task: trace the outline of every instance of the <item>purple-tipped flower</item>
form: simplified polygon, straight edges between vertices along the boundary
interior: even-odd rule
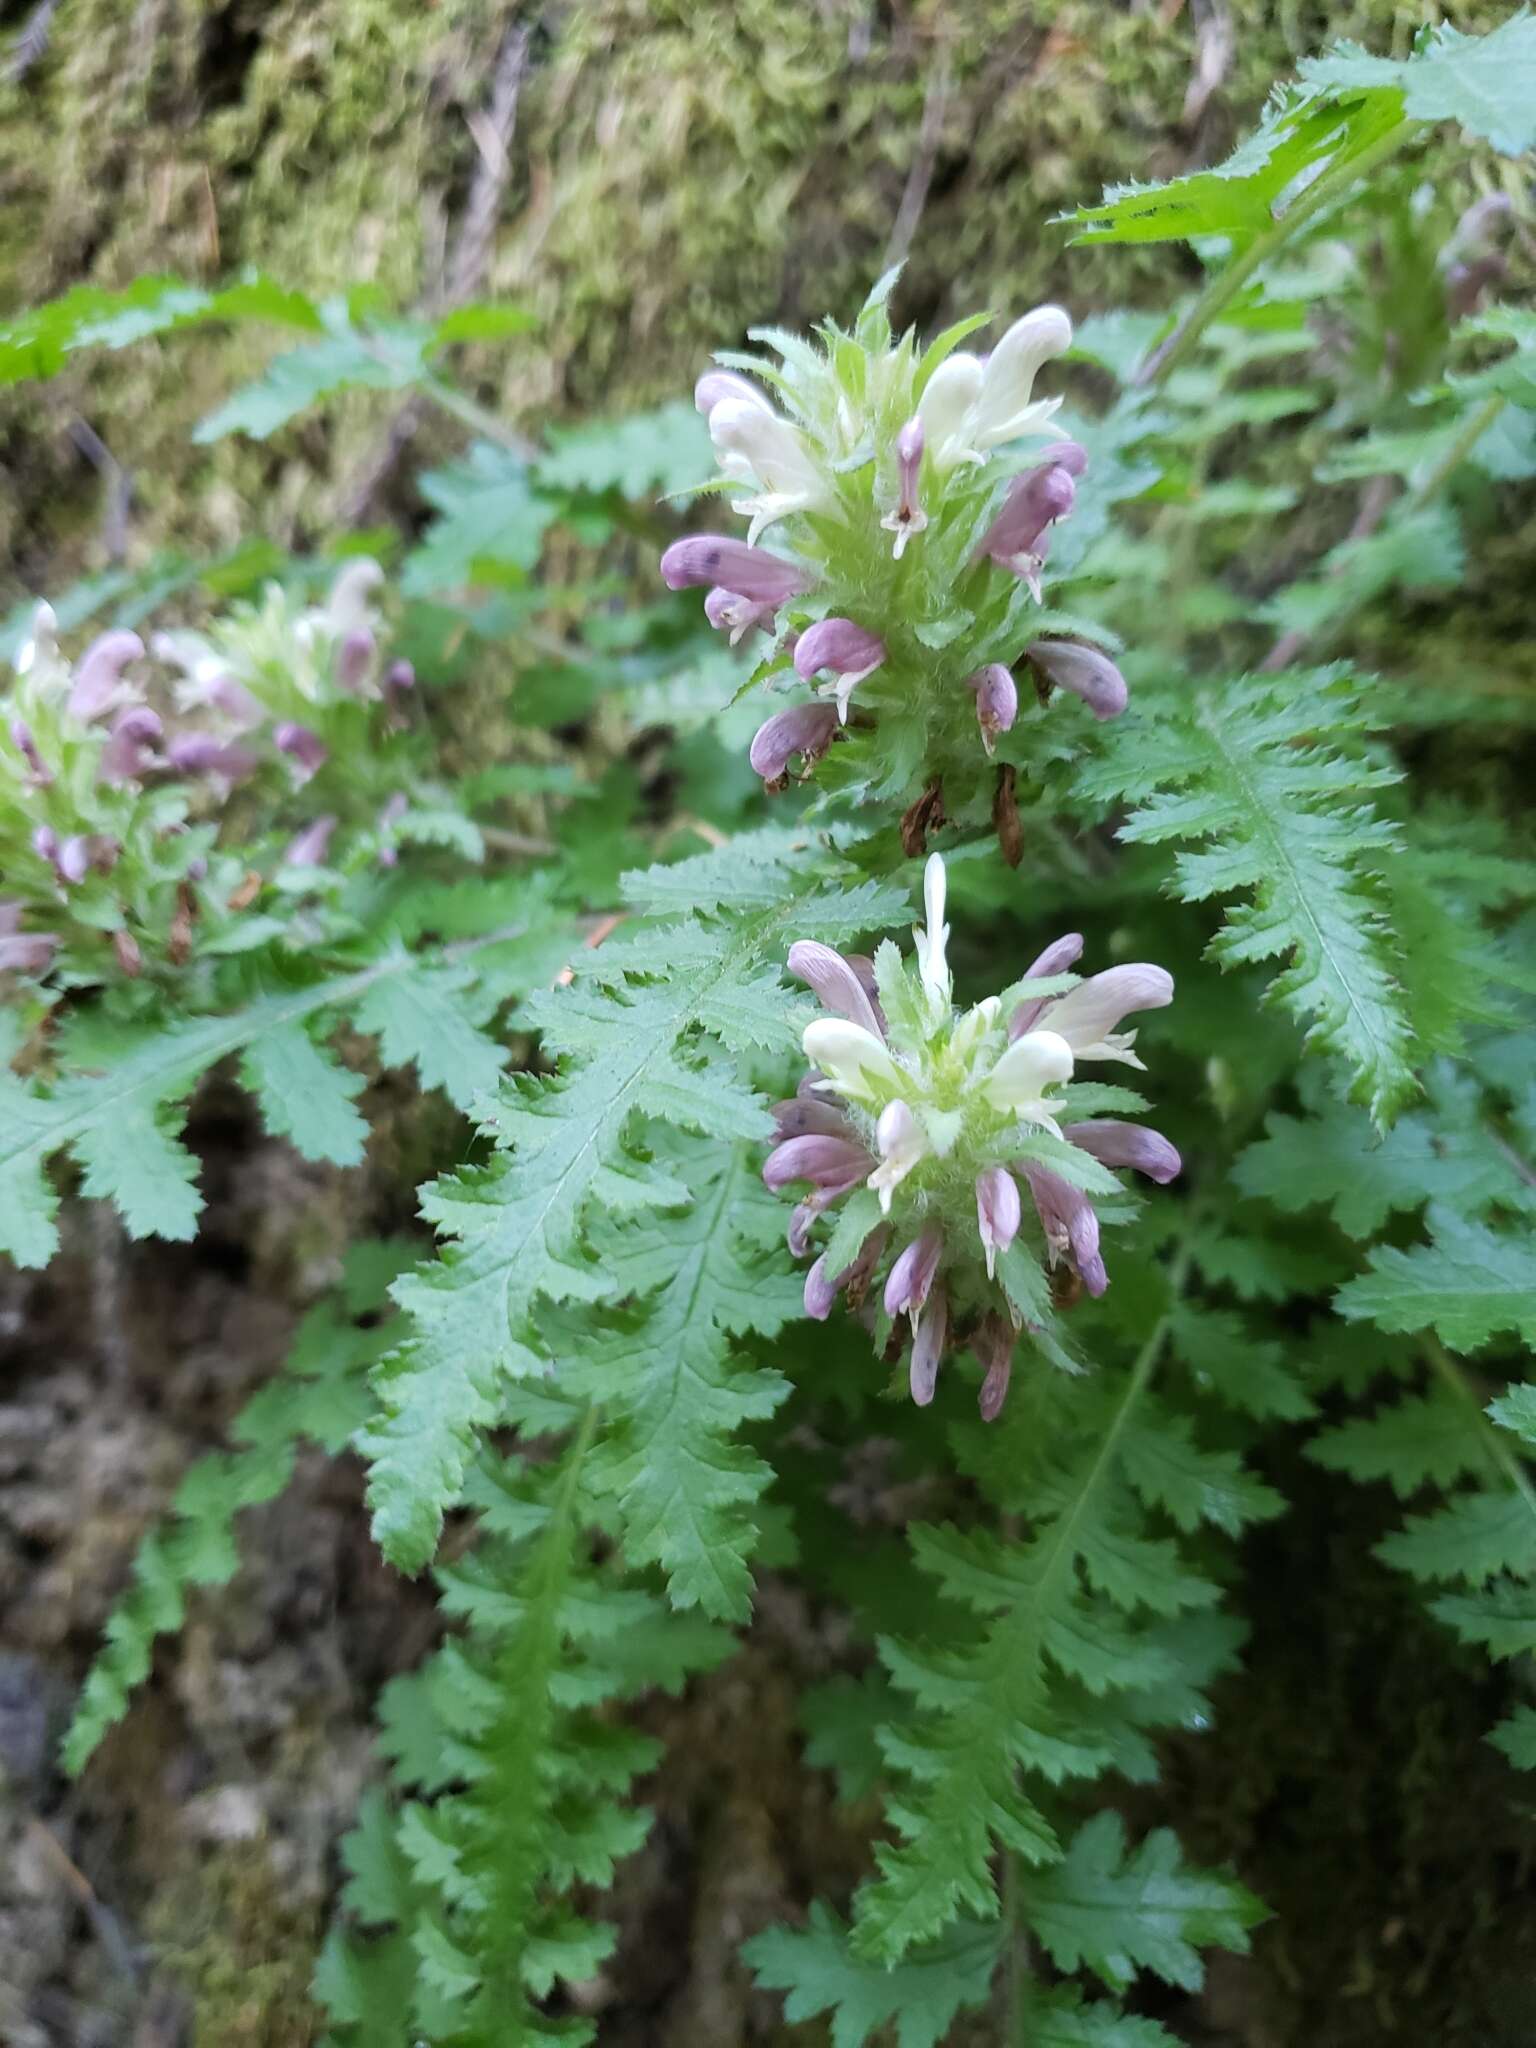
[[[972,1338],[972,1346],[984,1368],[984,1380],[978,1396],[978,1408],[982,1421],[989,1423],[994,1422],[1002,1410],[1009,1388],[1016,1332],[1004,1317],[994,1313],[986,1317]]]
[[[908,1312],[914,1324],[918,1323],[933,1286],[943,1251],[943,1238],[939,1230],[930,1225],[899,1254],[887,1279],[883,1300],[885,1312],[893,1318]]]
[[[878,1037],[884,1037],[884,1027],[863,981],[851,963],[833,949],[815,941],[798,941],[790,947],[787,962],[789,971],[808,986],[826,1009],[859,1025]]]
[[[291,758],[299,771],[296,780],[301,783],[311,778],[326,762],[329,750],[319,736],[309,728],[291,721],[286,721],[277,725],[273,735],[274,743],[280,751]]]
[[[19,718],[10,723],[10,734],[13,743],[27,765],[29,785],[34,788],[46,787],[53,782],[53,775],[41,758],[29,726]]]
[[[100,758],[98,773],[101,781],[111,784],[120,784],[140,779],[157,762],[152,743],[161,736],[162,724],[156,713],[147,706],[142,704],[127,706],[117,714]]]
[[[1181,1172],[1182,1161],[1176,1148],[1160,1132],[1118,1119],[1098,1119],[1063,1125],[1061,1134],[1066,1141],[1076,1145],[1112,1169],[1131,1168],[1159,1184],[1167,1184]]]
[[[34,976],[44,974],[51,964],[60,941],[58,935],[50,932],[25,933],[0,931],[0,972],[10,972]]]
[[[729,399],[755,404],[765,411],[773,410],[770,401],[760,388],[746,377],[725,369],[712,368],[700,376],[695,385],[694,398],[696,409],[707,418],[715,406]]]
[[[1099,1248],[1100,1233],[1097,1215],[1089,1197],[1057,1175],[1031,1162],[1020,1164],[1044,1230],[1052,1265],[1065,1256],[1079,1274],[1088,1293],[1096,1297],[1104,1293],[1109,1283]]]
[[[267,714],[259,700],[242,684],[230,674],[218,674],[200,686],[196,699],[178,700],[203,704],[218,710],[240,731],[252,730],[263,723]]]
[[[1082,934],[1069,933],[1056,940],[1041,953],[1026,971],[1023,980],[1039,980],[1049,978],[1070,971],[1085,949]],[[1018,1004],[1009,1020],[1008,1036],[1011,1043],[1034,1029],[1052,999],[1048,997],[1040,997]]]
[[[798,1095],[773,1105],[771,1112],[779,1139],[815,1135],[838,1137],[851,1143],[856,1141],[855,1129],[836,1105],[814,1096]]]
[[[913,1402],[920,1407],[929,1405],[934,1397],[938,1372],[947,1342],[949,1313],[946,1289],[941,1285],[934,1289],[926,1314],[914,1330],[909,1369],[909,1384]]]
[[[802,570],[765,549],[729,537],[702,534],[681,539],[667,548],[660,560],[661,576],[671,590],[693,587],[719,586],[742,598],[775,607],[810,588]]]
[[[60,879],[70,885],[78,884],[89,872],[93,863],[93,846],[89,835],[75,834],[66,838],[59,846],[55,866]]]
[[[899,478],[899,496],[896,508],[881,520],[882,528],[894,534],[893,557],[899,560],[909,539],[926,528],[928,521],[922,506],[919,491],[919,480],[925,445],[924,423],[921,415],[914,415],[900,430],[895,443]]]
[[[1017,1182],[1005,1167],[993,1166],[983,1170],[975,1182],[978,1227],[989,1279],[994,1276],[996,1255],[1008,1249],[1017,1234],[1021,1220],[1021,1203]]]
[[[813,1133],[783,1141],[770,1153],[762,1169],[764,1184],[775,1192],[792,1183],[805,1181],[819,1188],[844,1190],[858,1183],[874,1168],[874,1161],[862,1144],[842,1138]]]
[[[880,637],[847,618],[831,617],[814,624],[801,635],[794,650],[794,667],[802,679],[810,683],[822,669],[831,671],[834,681],[820,688],[836,702],[838,721],[846,722],[848,702],[854,688],[885,661],[886,645]]]
[[[284,855],[284,864],[300,866],[320,865],[325,860],[329,843],[337,822],[335,816],[323,815],[302,831],[289,843]]]
[[[144,644],[137,634],[123,629],[102,634],[87,648],[76,669],[68,703],[69,716],[83,723],[91,723],[124,702],[133,693],[122,672],[128,663],[143,656]]]
[[[384,676],[384,691],[387,699],[396,704],[414,691],[416,684],[416,674],[411,661],[399,659],[390,664]]]
[[[1017,689],[1010,671],[1005,665],[994,663],[985,667],[968,679],[976,697],[977,717],[984,747],[988,755],[992,754],[997,736],[1012,728],[1017,716],[1018,701]]]
[[[1074,443],[1064,443],[1043,462],[1013,479],[999,512],[977,548],[977,559],[988,557],[1027,581],[1038,602],[1040,595],[1040,572],[1048,552],[1050,525],[1070,514],[1075,498],[1075,477],[1087,459]],[[1071,459],[1060,459],[1065,450],[1073,451]]]
[[[258,756],[251,750],[206,731],[184,731],[173,736],[167,745],[166,758],[170,767],[182,775],[211,778],[232,784],[251,775],[260,764]]]
[[[1027,649],[1025,657],[1042,683],[1063,688],[1081,698],[1095,718],[1102,721],[1116,716],[1125,710],[1129,696],[1126,681],[1115,663],[1099,649],[1076,641],[1045,639],[1036,641]]]
[[[335,677],[340,687],[354,695],[363,694],[376,649],[375,635],[365,626],[356,626],[344,634],[337,646],[335,657]]]
[[[771,716],[759,729],[749,748],[750,764],[769,787],[781,786],[787,778],[791,761],[800,755],[806,771],[827,751],[837,731],[838,719],[835,707],[823,701],[792,706]]]

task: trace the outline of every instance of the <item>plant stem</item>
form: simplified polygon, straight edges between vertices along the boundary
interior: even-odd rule
[[[1328,207],[1347,187],[1370,175],[1418,133],[1419,123],[1403,120],[1357,155],[1322,172],[1271,227],[1259,236],[1206,286],[1190,312],[1161,349],[1144,365],[1137,382],[1160,385],[1185,361],[1208,326],[1244,288],[1257,271],[1273,259],[1297,231]]]
[[[537,451],[529,439],[453,385],[429,373],[416,387],[422,397],[472,429],[475,433],[525,460],[531,459]]]
[[[1504,408],[1508,401],[1504,395],[1495,393],[1470,415],[1463,428],[1439,462],[1410,494],[1408,502],[1414,509],[1430,502],[1446,484]]]

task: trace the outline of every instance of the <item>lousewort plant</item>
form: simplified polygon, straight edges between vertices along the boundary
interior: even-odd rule
[[[471,425],[475,442],[429,475],[389,602],[373,562],[289,563],[262,597],[141,635],[165,574],[84,587],[24,640],[0,730],[0,1246],[40,1267],[70,1224],[54,1161],[138,1236],[193,1237],[200,1215],[192,1092],[216,1068],[317,1171],[278,1181],[297,1219],[258,1273],[317,1271],[359,1212],[414,1234],[350,1247],[278,1366],[145,1537],[66,1738],[76,1773],[154,1675],[155,1641],[237,1570],[242,1510],[283,1492],[306,1442],[364,1464],[373,1535],[391,1567],[437,1576],[441,1639],[381,1691],[377,1772],[334,1859],[335,1920],[314,1968],[330,2048],[479,2048],[780,2032],[735,1969],[838,2047],[1164,2048],[1257,2028],[1286,2041],[1326,2028],[1342,1982],[1361,2045],[1475,2033],[1518,1948],[1485,1902],[1519,1901],[1536,1630],[1536,1387],[1519,1347],[1536,1335],[1536,1104],[1529,1084],[1536,870],[1522,825],[1530,714],[1518,635],[1536,439],[1528,174],[1501,161],[1536,144],[1536,21],[1521,11],[1483,40],[1445,30],[1382,58],[1347,45],[1306,66],[1231,160],[1076,211],[1080,241],[1195,246],[1167,310],[1133,310],[964,320],[927,346],[890,324],[891,274],[852,322],[721,354],[687,402],[526,440],[452,383],[446,357],[524,326],[506,306],[384,317],[372,292],[318,302],[264,279],[82,291],[0,326],[0,380],[220,322],[277,321],[292,344],[201,431],[270,435],[346,384]],[[1264,1892],[1289,1929],[1202,2003],[1206,1951],[1247,1951]],[[636,1781],[669,1821],[609,1926],[600,1901],[652,1825]],[[262,1763],[217,1727],[197,1753],[263,1799]],[[1307,1458],[1315,1466],[1281,1541],[1240,1551]],[[219,1847],[292,1884],[278,1824]],[[1338,1812],[1372,1811],[1413,1867],[1362,1854]],[[1313,1682],[1326,1662],[1389,1680],[1363,1735],[1356,1686]],[[702,487],[730,532],[677,532],[667,505]],[[673,591],[623,602],[637,536]],[[135,1737],[85,1799],[105,1809]],[[452,1105],[417,1114],[403,1071]]]

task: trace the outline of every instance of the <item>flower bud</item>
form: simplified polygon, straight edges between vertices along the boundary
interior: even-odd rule
[[[184,731],[173,736],[167,745],[166,756],[169,766],[182,775],[217,778],[230,783],[241,780],[254,773],[260,764],[258,756],[249,749],[234,743],[220,740],[215,734],[204,731]]]
[[[897,437],[896,446],[899,480],[899,497],[897,507],[881,521],[882,527],[894,533],[893,557],[899,560],[911,535],[925,530],[928,522],[919,498],[919,477],[925,445],[924,423],[920,412],[906,422]]]
[[[993,1313],[986,1317],[972,1339],[972,1346],[985,1370],[985,1377],[978,1396],[978,1408],[982,1421],[990,1423],[996,1420],[1005,1402],[1010,1382],[1015,1333],[1010,1324],[1000,1315]]]
[[[790,707],[773,715],[760,727],[751,744],[749,758],[752,767],[770,787],[786,779],[791,760],[800,755],[807,771],[828,750],[838,727],[837,709],[829,703],[816,702]]]
[[[372,638],[373,611],[369,601],[370,594],[385,582],[384,571],[371,557],[359,557],[346,563],[334,581],[328,594],[325,607],[333,633],[344,639],[356,631],[368,631]]]
[[[794,1182],[805,1181],[822,1188],[847,1187],[864,1178],[874,1164],[863,1145],[838,1137],[811,1134],[782,1141],[769,1155],[762,1169],[764,1184],[775,1192]]]
[[[975,1185],[979,1235],[982,1243],[989,1280],[994,1276],[996,1254],[1009,1248],[1018,1231],[1022,1213],[1018,1186],[1011,1173],[1002,1165],[987,1168],[978,1176]]]
[[[0,936],[0,972],[10,972],[31,976],[44,975],[50,966],[60,941],[58,935],[50,932],[32,933],[11,932]]]
[[[92,723],[134,694],[122,673],[128,663],[143,656],[144,644],[135,632],[120,630],[101,635],[88,647],[76,668],[68,702],[69,716],[82,723]]]
[[[29,726],[22,720],[18,718],[11,721],[10,732],[13,743],[27,764],[29,785],[34,788],[47,787],[54,781],[53,775],[41,758]]]
[[[1062,1137],[1113,1169],[1129,1168],[1160,1184],[1166,1184],[1180,1173],[1182,1162],[1177,1149],[1157,1131],[1117,1119],[1097,1119],[1062,1126]]]
[[[943,1358],[948,1332],[948,1297],[943,1285],[934,1290],[927,1314],[914,1332],[909,1369],[909,1382],[912,1399],[918,1407],[929,1405],[934,1397],[938,1370]]]
[[[299,783],[307,781],[322,767],[328,758],[329,750],[317,734],[305,726],[289,721],[277,725],[272,735],[278,749],[294,761],[299,772],[295,779]]]
[[[929,1226],[899,1254],[887,1279],[883,1300],[885,1312],[894,1319],[903,1313],[908,1313],[916,1325],[932,1288],[943,1252],[943,1238],[937,1228]]]
[[[1017,718],[1018,704],[1017,690],[1010,670],[1002,664],[991,664],[970,678],[969,682],[976,695],[977,716],[985,751],[991,755],[998,735],[1009,730]]]
[[[818,1257],[808,1272],[805,1280],[803,1300],[806,1316],[818,1321],[826,1321],[835,1303],[838,1290],[827,1269],[825,1255]]]
[[[833,617],[819,621],[801,634],[794,651],[794,667],[803,680],[810,681],[823,669],[831,670],[835,681],[822,689],[835,700],[839,722],[846,722],[848,701],[855,686],[883,663],[886,653],[884,641],[849,618]]]
[[[669,589],[716,585],[743,598],[775,607],[810,587],[803,573],[794,565],[768,551],[725,536],[705,535],[689,536],[670,545],[661,557],[660,572]]]
[[[1054,1262],[1067,1255],[1091,1296],[1099,1297],[1106,1291],[1108,1280],[1099,1248],[1100,1237],[1098,1217],[1088,1197],[1059,1176],[1031,1162],[1021,1163],[1021,1170],[1029,1186]]]
[[[976,559],[986,556],[1030,582],[1038,597],[1038,574],[1044,559],[1042,539],[1049,525],[1070,512],[1076,495],[1072,472],[1060,463],[1040,466],[1014,478],[1000,510],[976,550]]]
[[[376,648],[375,635],[366,627],[359,626],[348,631],[339,642],[335,656],[335,676],[340,687],[352,694],[362,694]]]
[[[384,689],[387,699],[398,700],[413,692],[416,685],[416,674],[412,663],[404,658],[391,663],[384,676]]]
[[[68,884],[77,884],[85,878],[93,863],[93,849],[90,836],[82,834],[69,835],[59,846],[56,861],[56,869],[61,879]]]
[[[335,816],[323,815],[298,834],[289,844],[284,855],[284,864],[298,866],[321,865],[326,858],[329,842],[337,822]]]
[[[1128,690],[1123,675],[1109,656],[1096,647],[1074,641],[1048,639],[1035,641],[1024,656],[1043,683],[1062,687],[1079,697],[1100,722],[1121,714],[1128,703]]]

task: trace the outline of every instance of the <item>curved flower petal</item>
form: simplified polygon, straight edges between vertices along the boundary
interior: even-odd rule
[[[948,1301],[945,1289],[941,1285],[934,1290],[927,1314],[914,1331],[909,1370],[909,1384],[913,1402],[920,1407],[930,1404],[934,1396],[938,1371],[943,1357],[948,1335]]]
[[[1147,963],[1127,963],[1089,977],[1065,995],[1048,1002],[1042,1021],[1044,1028],[1065,1038],[1078,1059],[1114,1060],[1140,1069],[1142,1063],[1131,1050],[1135,1034],[1116,1034],[1115,1026],[1130,1013],[1167,1006],[1174,994],[1173,978],[1163,968]]]
[[[943,1248],[943,1238],[936,1226],[930,1225],[899,1254],[887,1279],[883,1299],[886,1314],[893,1318],[907,1312],[916,1324],[927,1301],[937,1273]]]
[[[1057,1175],[1032,1163],[1025,1163],[1020,1167],[1028,1184],[1050,1248],[1053,1264],[1064,1255],[1069,1255],[1089,1294],[1098,1297],[1105,1292],[1108,1282],[1099,1247],[1100,1235],[1098,1217],[1088,1197]]]
[[[1045,683],[1063,688],[1081,698],[1096,719],[1103,721],[1121,714],[1128,703],[1128,688],[1119,667],[1102,650],[1076,641],[1044,639],[1033,642],[1026,652],[1026,658]]]
[[[1070,1079],[1073,1071],[1073,1048],[1053,1029],[1031,1031],[1010,1044],[1001,1055],[983,1085],[983,1096],[993,1107],[1046,1122],[1042,1101],[1045,1089]]]
[[[1021,979],[1028,980],[1045,979],[1070,970],[1081,956],[1084,946],[1082,934],[1069,933],[1056,940],[1041,953],[1029,967]],[[1015,1009],[1009,1023],[1008,1034],[1010,1040],[1017,1039],[1033,1029],[1052,998],[1040,997],[1020,1003]]]
[[[876,1034],[855,1023],[836,1018],[815,1019],[803,1032],[802,1044],[807,1060],[820,1068],[837,1091],[852,1100],[872,1103],[902,1092],[908,1079]]]
[[[805,1181],[822,1188],[846,1188],[864,1178],[874,1163],[864,1146],[844,1139],[814,1133],[781,1141],[768,1156],[762,1170],[763,1183],[774,1192],[794,1182]]]
[[[918,402],[917,413],[922,422],[935,466],[941,472],[953,467],[966,456],[965,423],[980,397],[984,379],[983,364],[975,354],[955,351],[940,364],[930,378]]]
[[[1021,1222],[1021,1202],[1017,1184],[1012,1174],[1003,1166],[993,1166],[983,1170],[975,1184],[979,1236],[983,1247],[988,1278],[994,1278],[996,1255],[1013,1243]]]
[[[936,853],[929,856],[924,873],[926,927],[914,927],[913,933],[922,980],[936,1012],[948,1014],[952,1003],[952,975],[947,962],[947,944],[950,928],[944,918],[947,893],[947,875],[942,857]]]
[[[115,630],[99,636],[87,649],[76,668],[68,702],[69,715],[83,723],[91,723],[122,703],[133,694],[132,686],[126,682],[123,672],[128,663],[144,655],[144,643],[136,633],[125,630]]]
[[[856,1132],[842,1110],[832,1103],[814,1096],[798,1095],[774,1105],[771,1111],[779,1139],[813,1135],[837,1137],[851,1143],[857,1142]]]
[[[976,697],[977,717],[985,750],[990,756],[999,735],[1011,729],[1018,713],[1018,694],[1011,672],[1004,664],[990,664],[968,679]]]
[[[826,1009],[860,1026],[878,1038],[884,1039],[884,1030],[863,982],[849,962],[832,948],[815,941],[797,941],[790,947],[787,959],[788,970],[806,984]]]
[[[807,770],[827,751],[840,724],[835,706],[825,702],[794,705],[774,714],[758,729],[749,749],[750,764],[770,787],[781,783],[788,775],[790,761],[800,756]]]
[[[1071,345],[1072,323],[1062,308],[1048,305],[1036,308],[1011,325],[987,360],[971,429],[974,447],[984,449],[1015,439],[1047,420],[1059,405],[1057,400],[1031,402],[1033,383],[1044,363],[1061,354]]]
[[[808,588],[807,578],[794,565],[767,551],[727,536],[700,534],[681,539],[667,548],[660,560],[661,576],[671,590],[718,585],[744,599],[776,606]]]
[[[881,1156],[881,1164],[869,1175],[867,1185],[878,1193],[883,1214],[889,1215],[894,1190],[927,1154],[930,1148],[925,1133],[905,1101],[897,1099],[883,1109],[876,1127],[876,1144]]]
[[[697,410],[707,418],[716,406],[728,399],[750,403],[769,413],[773,410],[771,402],[761,388],[746,377],[730,370],[712,367],[701,375],[695,384],[694,399]]]
[[[1182,1162],[1179,1152],[1161,1133],[1147,1127],[1117,1119],[1098,1119],[1062,1126],[1062,1137],[1113,1169],[1132,1169],[1160,1184],[1167,1184],[1181,1172]]]

